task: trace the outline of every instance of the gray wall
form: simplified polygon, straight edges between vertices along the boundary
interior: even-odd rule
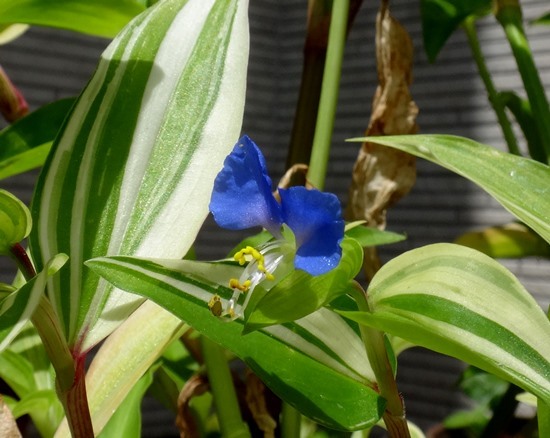
[[[307,2],[300,0],[252,0],[250,9],[251,29],[251,53],[244,130],[264,149],[274,181],[282,175],[300,77],[302,46]],[[393,11],[411,33],[416,49],[413,95],[420,109],[418,121],[422,133],[449,133],[461,135],[502,148],[503,141],[461,32],[453,36],[434,65],[428,63],[423,52],[417,3],[405,0],[392,0]],[[511,217],[492,199],[469,182],[427,162],[418,161],[418,181],[412,192],[389,213],[389,229],[406,233],[409,237],[405,243],[382,249],[383,259],[388,259],[406,250],[437,241],[451,241],[462,232],[476,227],[507,222]],[[59,98],[76,94],[86,83],[107,41],[61,31],[33,28],[22,38],[0,49],[0,61],[34,108]],[[327,189],[336,192],[344,202],[358,145],[343,142],[346,138],[362,135],[368,122],[372,95],[376,86],[376,71],[373,41],[377,2],[365,1],[350,35],[346,53]],[[425,428],[440,420],[457,405],[457,397],[451,388],[462,365],[454,360],[417,349],[405,353],[400,364],[400,387],[406,400],[410,418]],[[480,22],[480,35],[490,68],[498,85],[508,88],[521,88],[508,48],[501,31],[492,18]],[[519,261],[505,261],[505,265],[514,271],[544,306],[548,306],[549,262],[532,258]],[[222,232],[208,219],[200,237],[197,250],[200,256],[207,259],[222,257],[239,238],[239,234]],[[545,85],[550,85],[550,58],[547,51],[550,28],[528,29]],[[36,173],[31,173],[0,182],[0,186],[10,190],[28,202]],[[535,18],[547,9],[548,2],[540,0],[523,1],[526,20]],[[164,429],[158,423],[160,417],[155,413],[156,423],[143,435],[159,437]],[[9,279],[9,268],[4,267],[3,279]]]

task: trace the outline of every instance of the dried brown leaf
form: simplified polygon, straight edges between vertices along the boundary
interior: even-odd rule
[[[180,438],[195,438],[200,436],[199,430],[196,424],[195,419],[190,409],[189,404],[192,398],[203,394],[209,390],[209,383],[205,375],[195,375],[188,380],[180,392],[177,402],[177,409],[176,424],[180,432]]]
[[[246,375],[246,403],[258,427],[263,433],[265,438],[273,438],[275,435],[275,430],[277,426],[277,422],[271,415],[267,406],[265,394],[266,388],[262,381],[254,374],[249,370]]]
[[[417,131],[416,118],[418,109],[411,96],[409,88],[412,78],[413,45],[409,35],[399,22],[390,15],[387,4],[383,3],[377,18],[376,46],[379,84],[374,98],[371,119],[365,135],[384,135],[411,134]],[[382,229],[386,226],[386,210],[410,191],[414,183],[416,174],[414,157],[406,153],[366,142],[362,146],[354,167],[352,184],[350,193],[347,216],[350,220],[367,220],[367,225]]]
[[[0,437],[7,438],[22,438],[18,428],[14,417],[11,411],[5,402],[2,396],[0,394]]]

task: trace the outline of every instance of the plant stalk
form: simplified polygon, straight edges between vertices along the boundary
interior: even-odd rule
[[[361,324],[360,323],[359,327],[368,357],[376,378],[380,394],[386,401],[386,408],[383,417],[390,438],[410,438],[410,434],[405,415],[404,403],[398,389],[394,374],[387,352],[384,333]],[[370,312],[365,291],[357,282],[353,282],[352,293],[360,311],[366,312]]]
[[[221,433],[223,437],[234,438],[250,438],[250,433],[248,428],[242,419],[237,396],[235,390],[231,373],[223,349],[214,342],[203,336],[201,339],[203,355],[207,373],[216,408]]]
[[[69,348],[65,338],[58,318],[48,298],[42,294],[40,302],[31,319],[41,339],[47,354],[54,368],[56,375],[56,388],[58,396],[63,405],[73,438],[93,438],[94,434],[86,394],[85,380],[84,355],[76,362]],[[27,281],[36,276],[36,271],[26,251],[19,243],[11,247],[11,255]]]
[[[503,28],[510,45],[517,64],[532,111],[536,126],[540,136],[543,152],[547,162],[550,164],[550,107],[536,66],[533,57],[528,41],[525,34],[522,22],[522,13],[519,0],[493,0],[494,12],[497,19]]]
[[[287,403],[283,401],[282,411],[281,432],[281,436],[287,438],[300,438],[301,430],[301,414],[297,410]]]
[[[484,59],[479,42],[475,25],[475,17],[468,17],[463,24],[473,56],[477,66],[479,74],[485,86],[488,95],[488,99],[492,106],[502,130],[509,152],[516,155],[521,155],[513,129],[505,111],[505,107],[497,91]]]
[[[329,30],[331,19],[331,10],[333,1],[319,0],[310,0],[308,8],[308,16],[307,33],[304,48],[304,57],[300,89],[295,113],[286,165],[288,169],[297,164],[304,164],[310,161],[316,122],[323,79],[323,73],[326,60]],[[347,24],[348,33],[360,8],[363,0],[351,0]],[[291,184],[305,184],[305,177],[300,173],[292,177]]]
[[[324,186],[334,124],[341,74],[347,27],[350,0],[339,0],[333,2],[332,15],[329,31],[328,45],[318,112],[307,179],[317,189],[322,190]]]

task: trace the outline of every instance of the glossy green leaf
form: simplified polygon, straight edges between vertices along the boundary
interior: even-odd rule
[[[25,33],[29,26],[24,24],[5,24],[0,26],[0,45],[6,44],[16,39],[20,36]]]
[[[530,229],[522,224],[514,223],[506,225],[491,227],[478,231],[474,231],[463,234],[456,239],[455,243],[475,249],[494,258],[517,258],[531,256],[539,256],[550,257],[550,245]]]
[[[550,242],[550,167],[532,160],[502,152],[490,147],[465,138],[446,135],[410,135],[404,136],[370,137],[368,141],[402,150],[440,165],[471,180],[485,190],[521,221],[530,227],[548,242]],[[351,141],[365,141],[362,137]]]
[[[48,278],[52,276],[64,265],[67,260],[67,256],[63,254],[59,254],[52,259],[45,267],[45,269],[38,274],[27,283],[0,301],[0,351],[3,351],[31,318],[43,295]]]
[[[362,268],[363,252],[362,248],[355,239],[345,238],[342,242],[342,259],[337,267],[323,275],[313,276],[301,270],[294,270],[268,291],[256,302],[252,297],[245,315],[246,320],[245,333],[271,325],[294,321],[310,314],[327,304],[338,296],[346,293],[349,287],[349,281],[357,275]],[[250,306],[252,311],[248,312]]]
[[[306,415],[332,428],[353,430],[367,427],[379,420],[384,408],[384,403],[372,388],[374,378],[368,362],[362,341],[354,329],[332,311],[323,308],[303,319],[282,325],[272,326],[242,336],[244,321],[225,322],[212,315],[207,304],[216,293],[225,302],[234,292],[225,285],[230,277],[238,277],[243,268],[235,265],[165,260],[149,260],[126,257],[97,258],[88,262],[88,266],[118,287],[146,296],[167,309],[197,330],[243,359],[262,379],[272,390]]]
[[[99,436],[99,438],[106,438],[118,436],[129,438],[141,438],[141,404],[145,393],[153,381],[153,369],[149,369],[145,375],[135,384],[121,405],[117,409]]]
[[[434,244],[407,252],[389,262],[375,275],[367,291],[371,312],[341,312],[349,318],[403,338],[416,344],[460,359],[512,382],[546,400],[550,400],[550,345],[546,341],[550,335],[550,323],[541,308],[511,273],[491,258],[474,250],[453,244]]]
[[[51,146],[52,142],[56,136],[75,101],[72,97],[48,104],[11,124],[0,132],[0,179],[15,175],[43,165]]]
[[[60,28],[108,38],[114,37],[132,18],[144,10],[143,5],[134,0],[87,0],[0,0],[0,24],[23,23],[27,24]]]
[[[396,243],[406,239],[405,235],[378,229],[376,228],[358,225],[346,230],[346,236],[354,239],[363,247],[370,247]]]
[[[7,191],[0,189],[0,255],[10,255],[12,246],[20,242],[27,237],[31,230],[32,224],[32,220],[29,209],[16,197]]]
[[[49,297],[58,314],[69,345],[86,351],[110,333],[143,301],[138,297],[116,290],[84,268],[83,261],[108,254],[145,255],[155,257],[180,258],[187,253],[208,213],[208,205],[214,179],[240,133],[244,104],[248,51],[248,33],[247,0],[164,0],[151,7],[131,22],[107,48],[92,79],[78,100],[62,132],[57,138],[37,185],[33,201],[33,212],[37,222],[30,239],[33,256],[38,266],[58,251],[70,254],[70,264],[48,289]]]
[[[445,44],[448,39],[467,17],[471,16],[484,15],[490,12],[491,4],[491,0],[421,0],[421,13],[424,48],[430,62],[434,62],[438,54]]]

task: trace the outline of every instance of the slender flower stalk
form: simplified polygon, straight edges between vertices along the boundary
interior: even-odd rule
[[[499,96],[491,76],[484,59],[479,42],[475,25],[475,17],[468,17],[463,24],[474,59],[478,68],[479,74],[485,86],[489,100],[494,110],[503,133],[504,138],[507,144],[509,152],[517,155],[521,155],[519,149],[516,138],[509,120],[506,114],[502,100]]]
[[[347,27],[349,8],[349,0],[339,0],[333,2],[332,17],[329,32],[329,38],[318,113],[307,180],[315,187],[322,191],[324,186],[334,124],[341,74]]]
[[[250,437],[250,433],[246,425],[242,420],[237,397],[233,383],[230,370],[224,354],[224,350],[215,343],[203,336],[201,339],[203,355],[211,389],[214,399],[222,436],[236,438],[246,438]]]
[[[541,80],[523,27],[521,6],[518,0],[494,0],[493,4],[495,16],[503,28],[510,45],[517,64],[532,111],[535,120],[535,124],[539,133],[541,141],[541,146],[547,159],[547,163],[550,163],[550,106],[546,97],[546,93]]]
[[[374,372],[378,385],[379,392],[386,401],[386,407],[383,417],[388,433],[391,438],[409,438],[410,434],[405,416],[404,402],[399,393],[393,370],[390,363],[386,348],[384,333],[364,325],[360,325],[360,331],[366,350],[368,358]],[[354,298],[360,311],[370,312],[365,292],[357,282],[353,282],[355,288],[351,288]]]

